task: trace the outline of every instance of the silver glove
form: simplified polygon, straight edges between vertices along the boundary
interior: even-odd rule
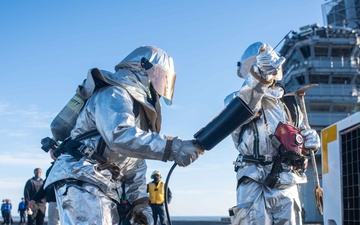
[[[260,71],[260,72],[263,77],[264,78],[268,80],[268,75],[275,75],[278,73],[278,69],[280,69],[281,65],[285,62],[285,58],[283,57],[279,57],[277,54],[270,45],[265,44],[259,49],[259,53],[256,57],[255,67],[257,67]]]
[[[320,147],[320,140],[319,136],[316,131],[317,130],[311,129],[307,129],[302,131],[299,133],[303,136],[304,140],[305,155],[307,155],[307,150],[317,151]]]
[[[188,140],[184,141],[178,138],[178,137],[174,137],[176,138],[173,138],[169,160],[171,161],[175,161],[179,166],[185,167],[189,165],[195,161],[199,156],[199,155],[204,153],[204,150],[199,147],[201,146],[194,145],[194,141],[192,140]]]
[[[133,217],[130,222],[131,222],[132,225],[138,225],[142,224],[149,225],[154,225],[153,217],[152,214],[152,210],[148,203],[143,203],[135,206],[133,210]]]

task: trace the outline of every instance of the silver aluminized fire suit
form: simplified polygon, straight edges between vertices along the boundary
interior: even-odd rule
[[[99,170],[97,161],[89,157],[83,157],[79,160],[66,153],[62,154],[56,161],[50,174],[47,178],[46,186],[54,185],[62,224],[94,224],[98,225],[119,224],[118,204],[122,193],[121,184],[125,182],[126,195],[129,201],[134,207],[134,215],[142,218],[145,224],[153,224],[151,210],[148,204],[147,184],[145,176],[147,167],[145,159],[169,161],[174,161],[180,166],[187,166],[199,157],[201,150],[193,145],[193,141],[184,141],[176,137],[172,138],[159,134],[161,126],[161,106],[159,102],[159,97],[150,82],[158,82],[154,85],[161,85],[161,74],[156,74],[155,79],[148,74],[141,63],[144,56],[152,64],[156,70],[162,70],[154,65],[160,66],[168,72],[173,71],[173,65],[172,58],[160,49],[152,46],[141,46],[128,55],[124,60],[115,67],[116,73],[101,70],[102,77],[109,83],[113,84],[101,88],[93,93],[78,116],[75,126],[71,132],[71,139],[95,129],[101,134],[82,141],[88,150],[96,150],[101,136],[106,144],[103,155],[120,168],[120,176],[115,178],[107,169]]]
[[[297,184],[308,182],[304,173],[297,173],[292,170],[291,166],[282,163],[283,170],[280,174],[280,182],[272,189],[264,185],[264,182],[271,170],[273,157],[278,154],[278,151],[271,142],[269,135],[274,133],[279,122],[294,124],[284,104],[281,100],[284,94],[284,90],[281,86],[273,85],[274,81],[274,75],[282,72],[278,69],[281,65],[280,60],[284,61],[284,59],[278,57],[271,47],[266,44],[267,50],[259,53],[259,48],[265,44],[258,42],[250,46],[244,54],[239,66],[238,75],[245,78],[244,82],[239,92],[232,93],[225,100],[226,105],[234,96],[238,95],[249,107],[257,116],[250,119],[252,122],[243,124],[232,133],[232,138],[236,148],[239,152],[239,156],[234,164],[237,171],[237,205],[229,210],[233,225],[257,225],[288,224],[297,225],[302,224],[301,213],[301,206],[299,197]],[[315,130],[310,129],[300,132],[304,137],[304,147],[318,149],[320,145],[319,138]],[[298,114],[297,122],[300,128],[302,125],[302,115]],[[278,79],[282,79],[282,74],[278,74]],[[279,70],[276,72],[272,71],[274,68]]]

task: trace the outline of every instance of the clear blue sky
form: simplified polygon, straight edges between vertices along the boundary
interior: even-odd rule
[[[236,74],[236,63],[247,46],[255,41],[262,41],[274,46],[291,30],[297,31],[301,26],[317,23],[323,25],[321,6],[324,0],[309,0],[297,1],[279,0],[275,1],[257,0],[250,1],[240,0],[222,1],[218,0],[146,1],[104,1],[84,0],[72,1],[66,0],[40,1],[0,0],[0,154],[0,199],[9,198],[14,203],[13,215],[18,216],[17,206],[23,194],[23,188],[27,180],[33,176],[33,169],[39,167],[43,169],[43,179],[46,170],[50,165],[50,156],[40,149],[40,141],[43,137],[51,136],[49,126],[52,120],[73,95],[77,86],[86,78],[87,70],[96,67],[114,72],[114,66],[134,49],[142,45],[154,45],[165,50],[174,58],[177,80],[172,107],[163,104],[163,134],[189,139],[223,109],[223,99],[230,93],[240,88],[241,81]],[[173,199],[169,208],[171,216],[228,216],[227,210],[236,204],[236,180],[232,163],[238,155],[229,137],[187,168],[176,168],[171,177],[169,185],[173,193]],[[148,161],[148,180],[153,170],[161,170],[164,181],[172,163]]]

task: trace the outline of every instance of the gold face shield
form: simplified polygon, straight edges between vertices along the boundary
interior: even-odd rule
[[[141,64],[148,76],[152,85],[157,93],[164,98],[164,100],[167,105],[171,105],[173,96],[176,78],[176,76],[175,72],[172,72],[167,70],[161,66],[157,64],[153,64],[149,62],[144,56],[141,60]]]

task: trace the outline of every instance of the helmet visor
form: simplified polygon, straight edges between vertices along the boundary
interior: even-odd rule
[[[145,71],[148,75],[152,85],[157,93],[163,97],[165,102],[167,105],[171,105],[173,96],[176,78],[176,76],[175,72],[171,72],[167,70],[161,66],[156,64],[152,64],[154,65],[149,69]]]
[[[247,58],[238,63],[238,69],[237,73],[239,77],[246,78],[247,74],[249,73],[251,68],[256,61],[256,56],[252,56],[252,57]]]

